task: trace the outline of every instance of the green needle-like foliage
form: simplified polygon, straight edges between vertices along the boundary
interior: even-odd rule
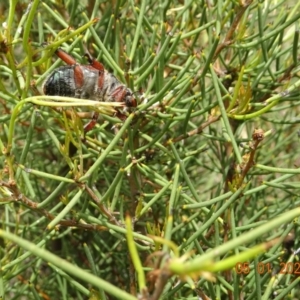
[[[260,1],[250,0],[232,1],[122,1],[64,1],[12,0],[0,4],[0,293],[0,299],[120,299],[124,300],[193,299],[299,299],[300,265],[299,217],[300,213],[300,161],[299,156],[300,54],[299,49],[300,1]],[[86,53],[97,60],[124,85],[132,90],[138,107],[129,108],[122,102],[106,102],[102,99],[81,99],[43,94],[43,83],[56,68],[65,65],[54,53],[59,47],[76,59],[77,66],[89,64]],[[85,134],[84,127],[97,112],[99,116],[95,127]],[[107,83],[108,77],[101,70],[98,75]]]

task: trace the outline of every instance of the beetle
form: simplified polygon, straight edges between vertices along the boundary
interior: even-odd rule
[[[108,102],[123,102],[127,108],[132,108],[137,106],[137,102],[131,90],[122,83],[112,74],[107,71],[102,64],[93,58],[88,54],[84,54],[90,65],[84,65],[78,64],[74,58],[60,48],[55,51],[55,54],[64,61],[67,65],[56,68],[46,79],[43,85],[43,91],[45,95],[62,96],[101,101]],[[84,131],[86,132],[92,129],[96,125],[99,113],[95,112],[90,122],[84,126]],[[122,112],[118,115],[122,120]]]

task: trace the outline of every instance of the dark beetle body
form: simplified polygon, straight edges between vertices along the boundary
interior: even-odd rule
[[[137,105],[135,97],[133,95],[132,91],[123,84],[112,74],[106,71],[101,63],[93,59],[87,55],[90,65],[83,65],[77,64],[74,58],[59,48],[56,53],[67,65],[55,69],[47,78],[43,86],[44,95],[62,96],[101,101],[106,102],[123,102],[126,107],[136,107]],[[96,112],[93,118],[93,124],[88,124],[86,127],[86,132],[95,126],[98,115]]]
[[[51,73],[44,83],[43,90],[46,95],[53,95],[95,100],[107,102],[124,102],[127,107],[136,107],[136,100],[133,96],[132,91],[123,84],[112,74],[105,70],[102,64],[90,58],[90,65],[80,65],[76,63],[75,59],[60,49],[55,53],[69,65],[57,68]]]
[[[76,88],[74,78],[74,68],[71,66],[63,66],[54,70],[46,80],[44,84],[43,89],[45,95],[50,95],[54,96],[54,95],[70,97],[76,97]]]

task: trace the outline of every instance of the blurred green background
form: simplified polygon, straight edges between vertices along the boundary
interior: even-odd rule
[[[299,256],[293,254],[299,247],[299,190],[300,184],[299,135],[299,35],[300,3],[295,1],[143,1],[12,1],[0,4],[0,196],[0,237],[0,299],[278,299],[299,299]],[[138,106],[120,117],[113,103],[107,105],[70,98],[70,106],[66,107],[66,99],[42,97],[42,85],[48,75],[62,63],[53,53],[60,47],[72,55],[79,64],[89,64],[83,56],[87,51],[136,94]],[[84,137],[83,127],[91,118],[93,111],[98,111],[100,116],[96,127]]]

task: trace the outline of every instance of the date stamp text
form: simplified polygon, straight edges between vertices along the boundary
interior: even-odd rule
[[[237,262],[235,266],[235,270],[237,274],[241,274],[246,275],[250,273],[253,270],[259,274],[264,274],[269,273],[271,274],[274,270],[274,269],[271,263],[266,263],[260,262],[255,266],[249,264],[251,263],[245,262]],[[279,265],[278,270],[278,274],[289,274],[300,275],[300,262],[280,262]]]

